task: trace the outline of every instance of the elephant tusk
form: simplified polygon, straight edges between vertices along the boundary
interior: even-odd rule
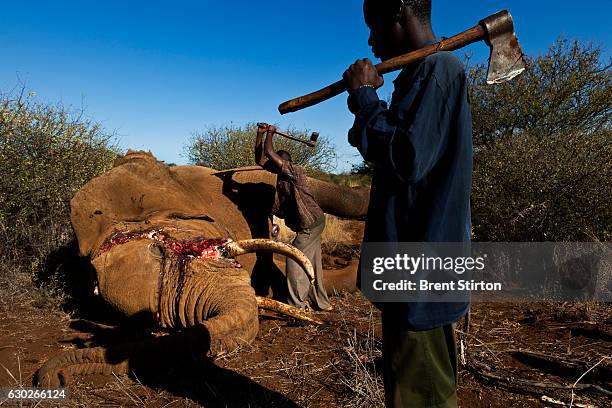
[[[311,284],[314,284],[315,278],[314,269],[309,259],[298,249],[291,245],[267,239],[247,239],[249,240],[233,241],[229,242],[220,247],[221,252],[226,256],[231,258],[250,253],[260,251],[273,252],[282,254],[292,259],[300,265],[306,272],[310,280]]]
[[[259,308],[268,310],[272,311],[301,320],[320,325],[324,323],[311,313],[272,299],[267,297],[257,296],[257,303]]]

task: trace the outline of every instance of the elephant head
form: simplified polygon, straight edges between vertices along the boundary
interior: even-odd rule
[[[314,281],[312,265],[302,253],[289,245],[267,239],[267,219],[275,204],[275,176],[261,169],[250,168],[221,172],[198,166],[169,167],[158,161],[149,153],[129,151],[127,155],[118,159],[113,169],[86,184],[71,200],[71,218],[82,256],[89,256],[97,277],[96,293],[107,303],[126,317],[143,317],[156,321],[162,328],[192,330],[206,343],[201,347],[215,354],[231,350],[254,339],[258,330],[258,300],[252,287],[250,273],[256,262],[254,252],[277,252],[295,259]],[[38,372],[38,383],[56,386],[62,373],[87,373],[98,370],[109,371],[106,353],[97,349],[70,352],[47,362]],[[335,199],[331,186],[312,180],[314,196],[327,212],[362,215],[368,205],[361,191],[351,207]],[[127,364],[114,362],[113,370],[127,369]],[[352,199],[348,190],[342,198],[347,202]],[[239,263],[234,258],[244,254]],[[269,306],[269,300],[259,302]]]

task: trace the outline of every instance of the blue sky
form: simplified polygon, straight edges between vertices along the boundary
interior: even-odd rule
[[[278,104],[339,79],[348,65],[358,58],[372,57],[367,41],[368,33],[362,18],[361,0],[255,1],[123,1],[19,1],[3,2],[0,18],[0,92],[10,91],[21,81],[43,101],[85,108],[88,114],[116,133],[122,148],[151,149],[157,157],[168,162],[185,163],[182,150],[192,132],[210,125],[264,121],[314,130],[332,139],[339,153],[338,170],[345,170],[360,159],[346,141],[346,134],[353,121],[342,96],[303,111],[282,116],[277,111]],[[433,0],[433,21],[436,34],[450,36],[474,25],[478,20],[503,8],[509,9],[514,16],[518,35],[525,52],[531,55],[541,53],[560,36],[594,42],[605,47],[611,43],[609,17],[612,13],[612,0],[572,1],[532,1]],[[487,47],[481,42],[466,49],[475,61],[487,58]],[[392,89],[387,84],[379,94],[386,98]],[[385,79],[389,85],[393,76]]]

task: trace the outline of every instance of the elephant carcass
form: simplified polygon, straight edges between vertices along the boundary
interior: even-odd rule
[[[258,238],[253,232],[257,225],[250,224],[235,196],[232,185],[210,169],[194,166],[170,168],[158,161],[149,153],[129,151],[126,156],[118,159],[113,169],[89,182],[71,200],[71,218],[78,242],[80,254],[89,257],[96,272],[98,295],[125,317],[143,317],[155,320],[164,328],[188,329],[202,341],[201,349],[216,354],[234,349],[253,340],[258,330],[258,302],[251,284],[249,272],[255,262],[255,256],[245,258],[244,266],[233,260],[234,256],[257,251],[275,251],[294,258],[312,276],[312,264],[292,246]],[[37,383],[56,387],[65,373],[128,372],[130,351],[141,350],[140,346],[126,345],[124,360],[110,362],[105,350],[97,348],[71,351],[51,359],[38,372]],[[253,217],[252,210],[270,194],[274,202],[273,184],[266,180],[267,174],[261,173],[251,181],[252,187],[265,192],[249,206],[248,217]]]

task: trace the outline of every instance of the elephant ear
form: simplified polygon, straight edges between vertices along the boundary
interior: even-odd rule
[[[276,195],[276,185],[277,175],[258,166],[245,167],[219,171],[213,171],[211,174],[222,183],[220,188],[223,196],[232,201],[248,222],[259,222],[262,220],[266,220],[268,216],[274,212],[278,205],[278,198]],[[254,235],[252,237],[262,237]]]
[[[91,254],[114,229],[117,224],[124,222],[144,222],[153,216],[160,217],[171,212],[197,216],[206,213],[209,204],[206,197],[201,196],[173,174],[165,164],[159,161],[150,153],[129,151],[127,155],[116,160],[114,168],[89,182],[77,192],[71,201],[71,219],[79,244],[81,255],[86,256]]]

